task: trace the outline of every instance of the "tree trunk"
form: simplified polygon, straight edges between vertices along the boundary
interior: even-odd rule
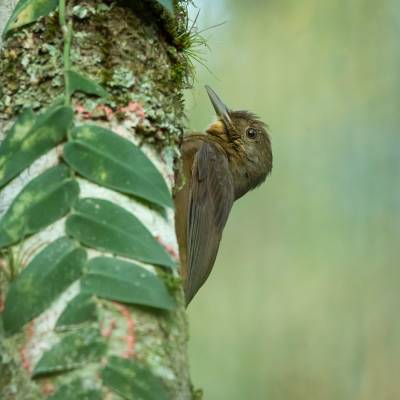
[[[135,143],[158,169],[171,192],[174,184],[174,160],[183,130],[183,109],[182,92],[188,69],[187,59],[179,41],[186,28],[186,9],[176,2],[174,17],[156,1],[113,2],[105,0],[67,1],[64,31],[57,10],[26,26],[12,30],[2,42],[0,57],[0,144],[10,134],[16,141],[27,123],[31,133],[18,146],[23,152],[39,133],[33,129],[50,107],[61,111],[53,126],[45,125],[40,144],[44,144],[45,133],[66,129],[66,134],[24,168],[21,160],[0,149],[0,179],[14,161],[20,168],[0,189],[0,312],[0,399],[115,399],[119,398],[192,399],[187,353],[187,324],[183,294],[178,269],[178,256],[172,208],[135,193],[108,182],[102,184],[100,170],[106,175],[109,171],[101,159],[90,172],[72,157],[73,147],[78,145],[79,128],[88,124],[106,129],[111,141],[125,140],[126,148]],[[81,201],[88,198],[106,200],[109,208],[126,211],[127,222],[133,214],[153,236],[141,236],[139,247],[144,237],[154,246],[160,245],[160,263],[150,254],[147,259],[107,247],[109,242],[119,248],[118,236],[105,234],[103,247],[88,231],[90,223],[103,223],[102,216],[78,224]],[[88,278],[93,272],[86,260],[105,259],[128,270],[131,262],[151,275],[148,279],[158,287],[149,296],[150,286],[139,296],[129,289],[130,281],[120,282],[121,290],[111,291],[110,287]],[[59,197],[32,206],[35,181],[56,166],[62,166],[62,177],[54,185],[65,183]],[[74,258],[63,273],[52,265],[58,261],[52,246],[61,242],[73,247]],[[96,144],[90,151],[108,152],[115,165],[124,164],[124,146],[107,148]],[[2,32],[16,2],[3,0],[0,6],[0,28]],[[71,49],[66,48],[68,22],[73,28]],[[89,80],[84,82],[69,74],[71,69]],[[65,207],[67,188],[75,200]],[[119,217],[115,216],[105,224],[108,230]],[[81,261],[83,266],[74,278],[72,272]],[[61,217],[43,224],[53,213]],[[73,123],[67,117],[69,108],[73,110]],[[33,274],[41,259],[40,274]],[[97,212],[103,203],[97,203],[92,212]],[[22,200],[24,196],[31,202],[27,207]],[[67,263],[64,255],[58,267]],[[63,126],[59,120],[63,118],[69,121]],[[47,251],[47,264],[42,263]],[[171,263],[165,261],[168,252]]]

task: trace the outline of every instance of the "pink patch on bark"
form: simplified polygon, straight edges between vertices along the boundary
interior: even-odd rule
[[[24,369],[26,369],[30,373],[31,369],[30,361],[26,353],[29,346],[31,340],[34,334],[34,322],[32,321],[33,322],[29,323],[26,329],[26,341],[24,346],[19,349],[19,352],[21,363]]]
[[[90,119],[91,117],[91,113],[86,110],[82,105],[77,105],[75,109],[76,113],[80,115],[83,119]]]
[[[116,308],[124,318],[126,322],[127,326],[127,334],[125,338],[126,343],[127,347],[126,351],[123,353],[123,357],[130,358],[134,357],[135,353],[135,346],[136,342],[135,331],[135,323],[131,315],[130,311],[128,307],[116,302],[113,302]]]
[[[137,102],[132,102],[131,100],[126,107],[122,107],[121,106],[120,111],[126,114],[127,113],[135,113],[137,117],[138,117],[142,120],[144,119],[145,115],[144,109],[143,108],[141,104]]]
[[[156,235],[158,236],[155,236],[156,239],[164,248],[175,260],[179,260],[179,255],[178,253],[173,246],[165,243],[161,240],[160,236]]]

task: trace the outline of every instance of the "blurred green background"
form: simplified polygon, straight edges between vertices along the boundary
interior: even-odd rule
[[[400,3],[396,0],[324,0],[299,0],[239,1],[195,0],[201,11],[198,24],[201,29],[227,20],[223,26],[204,32],[211,50],[204,57],[213,75],[199,64],[195,89],[187,92],[189,123],[191,130],[203,130],[213,118],[213,110],[202,86],[209,83],[232,109],[248,109],[260,115],[270,126],[274,155],[274,169],[266,184],[237,202],[229,219],[213,274],[189,307],[191,373],[195,386],[204,388],[204,399],[333,400],[400,400],[400,184]]]

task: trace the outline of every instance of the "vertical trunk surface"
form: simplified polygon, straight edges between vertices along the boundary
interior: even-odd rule
[[[140,381],[151,388],[152,398],[192,399],[187,356],[187,322],[178,269],[171,270],[137,262],[142,267],[156,274],[175,300],[176,306],[170,311],[134,305],[94,295],[89,307],[96,316],[72,325],[59,329],[57,323],[60,317],[82,291],[81,279],[74,280],[37,315],[12,334],[7,333],[0,318],[0,399],[11,399],[134,398],[130,393],[142,393]],[[176,43],[180,28],[184,30],[185,11],[177,5],[174,18],[156,2],[147,1],[118,2],[87,0],[67,3],[68,16],[73,25],[71,67],[104,87],[110,96],[106,99],[77,92],[72,99],[75,126],[88,123],[103,127],[139,146],[161,173],[171,191],[174,183],[173,165],[178,143],[183,131],[183,113],[182,90],[187,70],[186,60]],[[0,143],[4,140],[23,109],[30,107],[37,116],[64,93],[63,35],[59,25],[58,12],[56,11],[32,24],[16,30],[1,42],[0,65]],[[79,185],[79,198],[98,198],[110,201],[137,216],[178,265],[177,247],[173,223],[174,217],[172,209],[153,206],[134,197],[97,184],[74,171],[73,178]],[[6,302],[7,294],[21,272],[40,252],[59,238],[67,236],[65,221],[69,214],[65,214],[60,219],[0,250],[0,311],[13,305]],[[6,184],[0,191],[0,218],[4,217],[19,193],[33,179],[52,167],[65,163],[62,140]],[[4,27],[17,1],[3,1],[0,7],[0,30]],[[98,256],[116,257],[114,253],[92,248],[81,244],[89,259]],[[34,279],[26,297],[17,301],[28,305],[38,295]],[[71,364],[64,364],[65,354],[71,354]],[[158,382],[167,395],[157,394]],[[133,361],[136,373],[124,361]],[[50,287],[56,283],[49,277],[46,283]]]

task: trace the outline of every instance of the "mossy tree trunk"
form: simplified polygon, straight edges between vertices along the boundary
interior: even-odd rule
[[[13,134],[6,149],[0,147],[0,183],[5,170],[9,177],[0,188],[0,322],[0,399],[115,399],[119,398],[192,399],[187,356],[187,321],[178,267],[179,263],[173,221],[173,208],[156,199],[142,195],[126,189],[125,182],[118,182],[118,172],[128,168],[127,176],[138,172],[124,164],[124,148],[140,149],[156,167],[171,192],[174,184],[174,162],[183,129],[183,110],[182,91],[188,67],[179,40],[185,29],[186,14],[182,3],[175,2],[174,16],[155,1],[76,0],[67,2],[65,21],[71,24],[73,31],[67,66],[65,52],[66,32],[61,30],[58,9],[31,24],[11,31],[3,41],[0,56],[0,144]],[[108,276],[110,285],[89,278],[95,276],[93,259],[113,263],[113,268],[142,268],[156,293],[150,293],[150,286],[136,296],[123,269],[119,290],[114,281],[118,276]],[[131,255],[131,249],[119,251],[118,235],[129,235],[129,230],[112,235],[124,224],[121,214],[138,221],[140,236],[138,249],[145,237],[160,256]],[[24,168],[20,156],[36,140],[41,145],[46,142],[46,131],[50,135],[59,130],[67,131]],[[0,6],[1,32],[17,1],[5,0]],[[88,151],[87,165],[75,160],[82,152],[72,152],[79,147]],[[88,145],[91,133],[109,141]],[[77,80],[68,74],[70,69],[88,79],[87,83]],[[89,229],[92,222],[105,229],[100,235]],[[115,169],[114,183],[107,178],[108,165]],[[98,165],[88,156],[99,150]],[[106,223],[101,214],[103,207],[109,211]],[[55,175],[54,181],[47,181],[50,169]],[[19,173],[7,173],[16,164]],[[92,204],[92,220],[86,215]],[[47,204],[39,195],[46,192]],[[89,124],[96,128],[78,129]],[[55,185],[50,193],[49,184]]]

